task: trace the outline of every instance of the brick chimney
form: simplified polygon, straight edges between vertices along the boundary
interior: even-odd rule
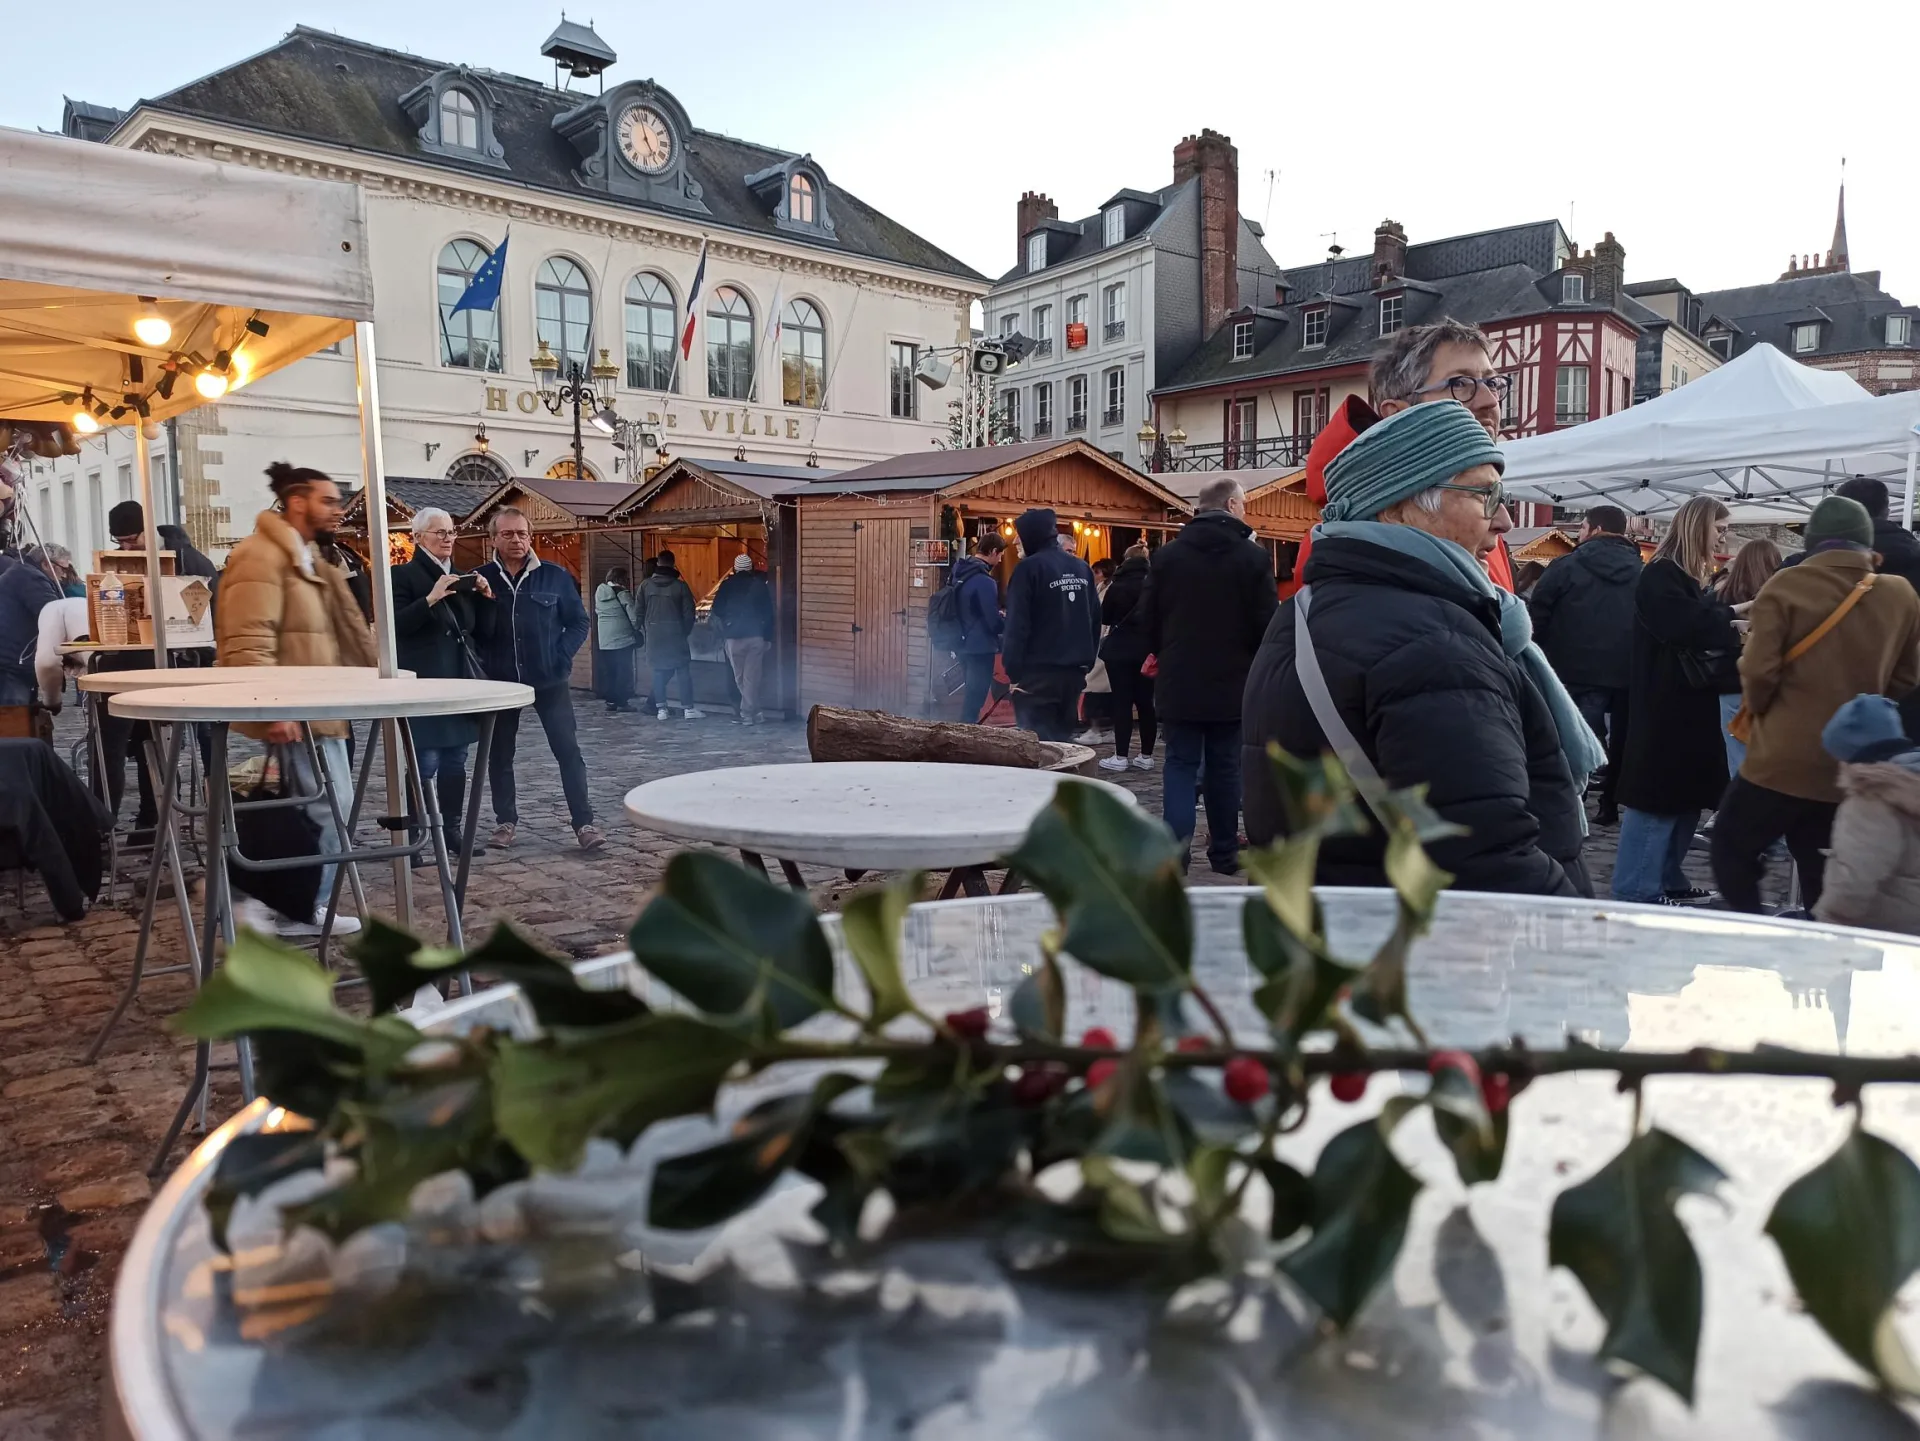
[[[1374,246],[1371,274],[1373,284],[1376,289],[1393,277],[1404,275],[1408,244],[1405,229],[1397,222],[1389,219],[1383,221],[1374,231]]]
[[[1054,202],[1044,194],[1027,190],[1020,198],[1017,209],[1016,264],[1025,265],[1025,238],[1044,223],[1058,218],[1058,209]]]
[[[1211,336],[1231,313],[1239,308],[1237,246],[1239,228],[1237,150],[1228,138],[1208,128],[1184,139],[1175,147],[1173,183],[1178,186],[1190,179],[1199,178],[1201,281],[1203,336]]]
[[[1602,241],[1595,245],[1591,253],[1591,298],[1594,303],[1610,307],[1617,305],[1623,295],[1625,250],[1611,232],[1606,232]]]

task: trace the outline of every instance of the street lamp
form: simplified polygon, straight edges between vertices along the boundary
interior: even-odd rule
[[[546,339],[542,338],[529,364],[536,376],[538,398],[551,414],[558,415],[570,407],[572,412],[572,447],[576,479],[586,479],[582,425],[583,417],[603,434],[612,435],[620,422],[613,408],[612,384],[619,368],[609,360],[606,348],[599,351],[600,360],[590,367],[591,384],[577,361],[569,361],[566,380],[556,386],[553,382],[560,369],[560,361],[552,354]]]
[[[1136,437],[1142,462],[1150,470],[1156,469],[1157,448],[1159,436],[1151,421],[1145,421],[1138,431]]]
[[[1149,420],[1135,433],[1142,461],[1151,473],[1171,469],[1184,455],[1187,439],[1184,429],[1177,426],[1166,432],[1158,432]]]

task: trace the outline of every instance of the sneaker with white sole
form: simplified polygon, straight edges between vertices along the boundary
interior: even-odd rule
[[[1113,772],[1128,770],[1129,763],[1127,758],[1119,756],[1109,756],[1101,759],[1098,763],[1100,769]]]
[[[1131,758],[1130,764],[1135,769],[1143,771],[1151,771],[1154,767],[1154,758],[1145,754]]]
[[[683,719],[689,720],[694,719],[704,718],[706,713],[696,707],[688,706],[683,710]]]
[[[580,850],[591,851],[604,845],[604,835],[596,825],[589,823],[578,828],[576,834]]]
[[[263,935],[275,934],[280,919],[267,905],[251,897],[237,894],[233,898],[233,914],[236,931],[243,929],[250,929]]]
[[[507,848],[513,843],[516,832],[516,824],[512,822],[502,822],[492,832],[489,841],[489,846],[493,848]]]
[[[657,708],[656,719],[663,721],[669,719],[669,712],[666,706],[661,706]]]
[[[283,937],[319,937],[323,929],[324,912],[305,922],[292,921],[282,917],[275,917],[278,933]],[[363,925],[358,917],[344,914],[335,915],[331,931],[332,935],[336,937],[351,935],[360,931]]]

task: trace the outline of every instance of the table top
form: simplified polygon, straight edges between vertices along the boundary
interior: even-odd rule
[[[1546,1226],[1554,1196],[1613,1157],[1629,1133],[1632,1104],[1604,1073],[1541,1078],[1513,1102],[1515,1139],[1498,1182],[1464,1189],[1424,1115],[1395,1131],[1394,1150],[1423,1183],[1399,1261],[1344,1339],[1314,1342],[1310,1324],[1280,1306],[1243,1306],[1217,1335],[1151,1327],[1125,1291],[1059,1291],[1010,1280],[978,1244],[906,1240],[878,1257],[890,1304],[810,1285],[813,1183],[791,1178],[723,1232],[665,1233],[619,1215],[621,1242],[680,1275],[709,1274],[709,1324],[649,1323],[645,1296],[569,1327],[496,1273],[422,1329],[402,1315],[388,1333],[355,1311],[369,1341],[294,1332],[249,1341],[200,1203],[212,1165],[231,1135],[263,1121],[264,1101],[201,1145],[149,1208],[120,1271],[109,1340],[115,1390],[137,1441],[234,1441],[249,1436],[624,1436],[645,1415],[649,1434],[758,1440],[908,1434],[962,1441],[1192,1441],[1259,1436],[1364,1441],[1594,1441],[1625,1434],[1661,1441],[1911,1438],[1911,1427],[1799,1310],[1762,1222],[1782,1185],[1832,1151],[1852,1123],[1821,1081],[1660,1078],[1645,1087],[1647,1119],[1696,1144],[1732,1176],[1720,1200],[1682,1206],[1706,1278],[1697,1403],[1692,1411],[1648,1379],[1616,1382],[1591,1358],[1605,1327],[1576,1282],[1547,1263]],[[1449,892],[1409,960],[1411,1006],[1439,1045],[1485,1046],[1517,1034],[1541,1048],[1574,1038],[1629,1051],[1772,1043],[1870,1056],[1920,1051],[1920,945],[1911,938],[1670,908]],[[907,919],[901,964],[916,1002],[933,1012],[980,1004],[1001,1016],[1055,918],[1041,896],[917,905]],[[1194,890],[1195,969],[1236,1028],[1257,1029],[1239,917],[1249,889]],[[655,1126],[619,1169],[700,1147],[757,1101],[806,1083],[791,1072],[726,1088],[714,1119]],[[1382,891],[1321,890],[1334,954],[1359,959],[1392,928],[1393,898]],[[1326,1141],[1404,1089],[1384,1074],[1356,1106],[1316,1097],[1305,1127],[1280,1141],[1283,1158],[1308,1168]],[[1094,1023],[1131,1034],[1132,990],[1068,966],[1069,1033]],[[422,1028],[448,1034],[483,1024],[526,1034],[531,1021],[515,989],[504,985],[436,1011]],[[1920,1113],[1902,1087],[1867,1089],[1867,1128],[1920,1154]],[[577,964],[584,981],[663,996],[625,953]],[[580,1215],[579,1182],[553,1177],[553,1214]],[[857,970],[827,917],[841,984],[858,994]],[[257,1241],[265,1212],[244,1236],[235,1210],[235,1255]],[[1920,1318],[1902,1311],[1895,1320],[1911,1347]]]
[[[1055,772],[1004,767],[902,762],[830,762],[741,767],[689,773],[649,782],[627,793],[624,806],[641,826],[675,838],[717,843],[778,858],[839,867],[889,870],[986,864],[1018,846],[1036,814],[1049,803],[1062,777]],[[1106,782],[1092,781],[1132,805],[1132,793]]]
[[[79,677],[76,685],[83,692],[116,696],[122,692],[243,683],[249,678],[247,669],[232,667],[183,667],[177,668],[98,672]],[[288,666],[271,668],[274,684],[336,684],[344,678],[378,679],[378,669],[367,667]],[[414,679],[415,672],[400,669],[395,678]]]
[[[283,683],[275,680],[276,668],[231,668],[232,684],[186,684],[115,695],[108,702],[112,714],[125,718],[164,721],[256,722],[383,719],[465,714],[523,708],[533,703],[533,689],[523,684],[474,680],[381,678],[343,668],[340,684],[321,687],[302,681]],[[241,680],[251,669],[257,678]]]
[[[72,642],[58,647],[58,653],[63,656],[83,656],[97,654],[109,654],[151,652],[155,647],[150,643],[97,644],[90,642]],[[204,641],[191,641],[168,638],[167,645],[168,650],[193,650],[209,648]]]

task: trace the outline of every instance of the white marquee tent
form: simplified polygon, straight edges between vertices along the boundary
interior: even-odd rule
[[[156,421],[203,403],[207,392],[242,385],[342,339],[354,339],[372,555],[386,554],[384,483],[372,334],[373,292],[362,194],[352,187],[0,128],[0,421],[72,421],[82,411],[98,426]],[[158,538],[147,447],[135,445],[137,485],[146,520],[151,593],[158,594]],[[373,576],[381,672],[394,673],[391,596],[384,565]],[[156,633],[156,659],[165,663],[164,637]]]
[[[1514,497],[1577,508],[1605,502],[1639,513],[1669,512],[1692,495],[1709,492],[1731,505],[1739,518],[1801,519],[1837,483],[1856,476],[1878,478],[1906,494],[1906,514],[1913,510],[1916,458],[1920,456],[1920,392],[1873,397],[1848,376],[1797,364],[1770,345],[1760,345],[1698,380],[1652,401],[1597,421],[1506,444],[1506,488]]]

